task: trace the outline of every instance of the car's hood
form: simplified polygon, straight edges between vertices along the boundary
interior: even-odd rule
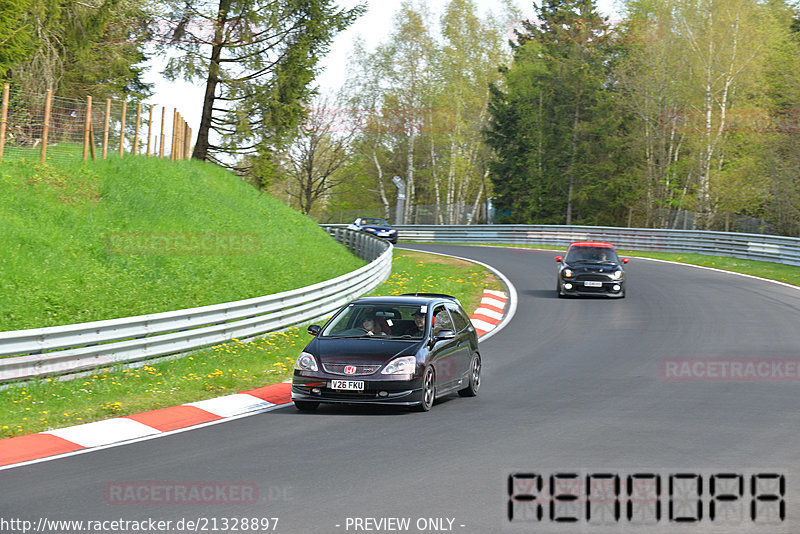
[[[357,364],[377,364],[381,365],[398,356],[415,354],[421,342],[414,342],[382,339],[378,338],[355,338],[351,339],[339,338],[316,338],[309,346],[307,350],[313,353],[322,363],[341,363],[345,362]]]
[[[579,262],[577,263],[564,263],[564,268],[569,268],[576,272],[586,272],[609,273],[619,270],[623,270],[620,264],[612,263]]]

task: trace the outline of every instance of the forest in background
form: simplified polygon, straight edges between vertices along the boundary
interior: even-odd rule
[[[164,0],[91,0],[75,2],[9,0],[0,17],[0,80],[32,94],[51,90],[64,97],[145,99],[153,89],[141,81],[145,61],[155,53],[170,53],[166,75],[206,84],[203,121],[192,156],[231,168],[250,183],[323,222],[346,222],[358,215],[382,215],[397,223],[471,224],[493,219],[500,223],[580,224],[755,231],[800,235],[800,20],[797,2],[789,0],[624,0],[619,21],[601,17],[592,0],[545,0],[534,5],[535,19],[526,21],[510,2],[498,2],[495,13],[479,12],[473,0],[403,0],[395,11],[392,31],[375,49],[356,44],[345,84],[336,94],[320,94],[314,84],[320,58],[326,54],[332,39],[363,13],[363,6],[344,11],[332,0],[222,0],[201,4]],[[397,216],[395,179],[405,183],[405,208]]]

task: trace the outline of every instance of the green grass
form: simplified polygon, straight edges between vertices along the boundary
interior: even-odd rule
[[[99,371],[85,378],[66,381],[42,380],[15,385],[0,392],[0,439],[161,408],[252,389],[289,379],[296,357],[311,338],[302,327],[271,335],[246,343],[235,341],[196,352],[186,357],[136,369]],[[484,289],[502,290],[502,284],[485,268],[459,260],[416,252],[395,250],[391,277],[371,293],[377,295],[401,294],[418,291],[448,293],[459,298],[469,314],[476,309]]]
[[[478,306],[484,289],[503,291],[503,285],[488,269],[462,260],[407,250],[401,251],[396,249],[393,261],[393,272],[389,279],[372,294],[391,295],[416,292],[429,293],[443,293],[456,296],[466,311],[471,314]]]
[[[252,188],[234,175],[214,165],[193,161],[176,162],[144,156],[115,157],[85,164],[77,157],[60,160],[57,166],[19,159],[0,163],[0,281],[0,330],[14,330],[131,316],[226,302],[289,290],[332,278],[365,264],[327,236],[314,221],[284,206],[277,200]]]

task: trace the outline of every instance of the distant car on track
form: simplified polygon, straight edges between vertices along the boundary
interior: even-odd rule
[[[357,219],[347,227],[353,230],[365,232],[387,240],[394,244],[398,241],[398,231],[390,225],[385,219],[373,217],[362,217]]]
[[[418,411],[430,411],[435,399],[456,392],[463,397],[477,396],[481,380],[481,362],[476,331],[457,299],[448,295],[430,294],[370,297],[356,299],[343,307],[324,326],[312,325],[307,331],[315,336],[298,357],[294,369],[292,385],[292,400],[299,411],[311,411],[317,409],[320,403],[357,404],[384,404],[410,407]]]
[[[593,241],[573,242],[569,247],[565,256],[556,256],[556,261],[560,263],[557,279],[557,293],[559,297],[578,295],[603,296],[625,298],[625,275],[623,265],[630,261],[626,258],[620,259],[614,246],[608,243]]]

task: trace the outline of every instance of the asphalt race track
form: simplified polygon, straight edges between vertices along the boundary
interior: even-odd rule
[[[636,259],[627,265],[627,299],[557,299],[555,291],[556,253],[491,247],[410,246],[484,261],[503,272],[516,287],[519,299],[516,315],[501,332],[481,344],[484,378],[478,398],[447,397],[424,414],[384,409],[322,407],[316,414],[301,414],[291,407],[151,440],[0,471],[0,532],[22,532],[3,520],[84,520],[172,521],[172,531],[228,532],[240,519],[279,518],[275,533],[399,532],[587,532],[764,533],[800,532],[800,370],[800,291],[760,280],[679,265]],[[216,488],[198,502],[171,502],[152,488]],[[156,532],[123,525],[108,523],[106,532]],[[733,363],[740,364],[738,380],[719,380],[722,372],[734,372]],[[578,474],[580,499],[565,497],[577,482],[569,474]],[[620,521],[613,522],[614,502],[620,502]],[[551,483],[557,498],[547,497]],[[621,488],[612,489],[618,475]],[[572,517],[572,523],[554,521]]]

